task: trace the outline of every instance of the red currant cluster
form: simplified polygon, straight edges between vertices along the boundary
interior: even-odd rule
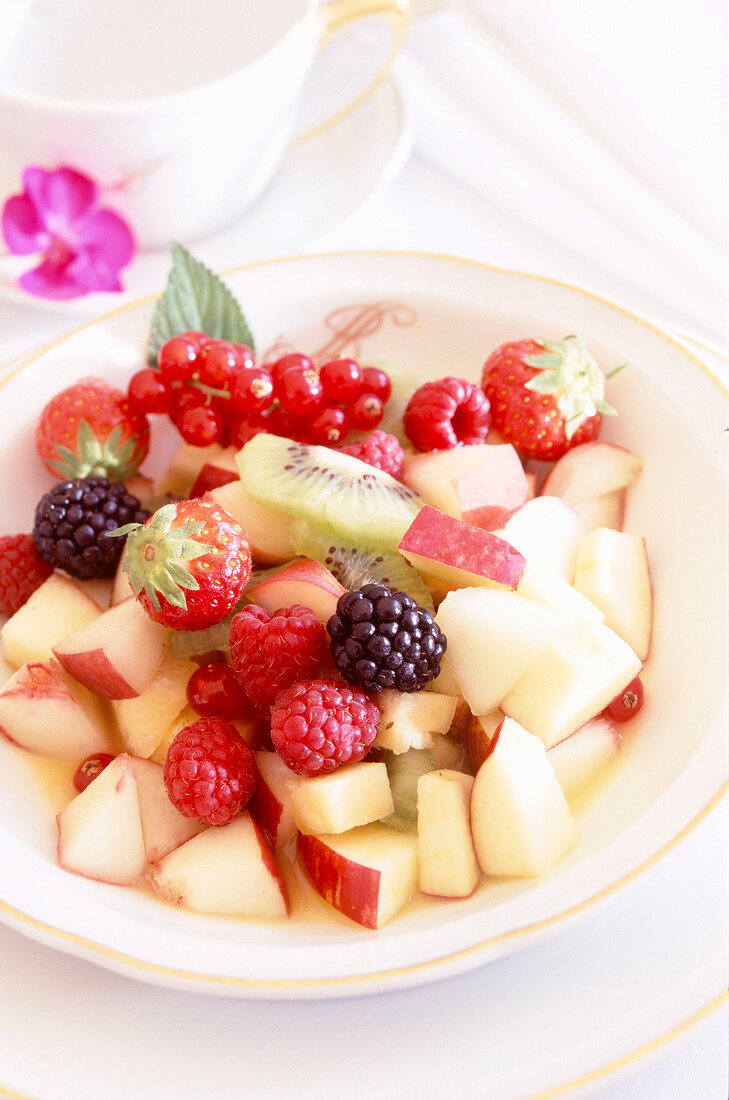
[[[342,442],[350,429],[370,431],[380,423],[391,388],[389,376],[377,367],[362,367],[352,358],[331,359],[318,369],[307,355],[292,352],[267,365],[257,365],[251,348],[191,331],[171,338],[159,350],[157,368],[146,368],[136,373],[129,382],[128,398],[142,412],[168,415],[186,442],[199,447],[215,444],[242,446],[257,433],[265,431],[307,442],[335,446]]]

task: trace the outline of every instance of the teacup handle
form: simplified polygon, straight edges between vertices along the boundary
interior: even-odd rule
[[[409,0],[331,0],[320,7],[319,12],[321,21],[320,48],[325,45],[332,37],[361,19],[373,17],[383,17],[391,23],[393,32],[390,50],[382,66],[370,83],[347,104],[309,130],[296,136],[296,141],[304,141],[333,125],[364,101],[386,76],[392,62],[405,40],[409,21]]]

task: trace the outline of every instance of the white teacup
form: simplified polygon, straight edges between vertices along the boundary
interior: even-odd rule
[[[354,99],[357,103],[378,81],[406,34],[408,0],[334,0],[320,7],[312,0],[152,0],[13,0],[17,11],[15,34],[0,49],[0,202],[20,189],[22,170],[32,163],[48,169],[68,165],[95,178],[103,190],[104,204],[118,211],[129,223],[140,247],[167,245],[171,239],[195,240],[234,221],[258,196],[274,174],[295,132],[298,97],[322,44],[336,32],[363,18],[382,17],[391,25],[390,48],[385,66]],[[339,102],[333,114],[347,109]]]

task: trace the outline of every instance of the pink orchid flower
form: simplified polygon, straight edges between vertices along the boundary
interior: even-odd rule
[[[118,272],[130,262],[135,250],[134,238],[126,222],[111,210],[98,207],[99,187],[92,179],[70,167],[61,167],[51,172],[32,165],[22,173],[24,192],[10,197],[5,203],[2,213],[2,230],[9,250],[16,255],[43,253],[41,262],[19,278],[19,285],[30,294],[45,298],[68,299],[99,291],[106,292],[123,290]]]

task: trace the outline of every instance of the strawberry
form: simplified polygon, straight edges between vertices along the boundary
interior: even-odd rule
[[[146,416],[131,404],[126,394],[98,378],[84,378],[54,396],[43,409],[36,430],[36,448],[47,469],[62,480],[73,480],[91,475],[105,477],[111,482],[124,482],[135,473],[149,450],[149,425]]]
[[[615,416],[617,411],[604,400],[605,376],[579,337],[566,337],[563,341],[555,342],[528,339],[502,344],[490,355],[483,368],[482,387],[491,404],[491,426],[524,457],[546,460],[557,459],[574,446],[594,439],[598,436],[603,415]]]
[[[51,566],[40,557],[31,534],[0,536],[0,615],[13,615],[53,571]]]
[[[128,573],[134,592],[151,618],[160,623],[179,630],[199,630],[219,623],[237,604],[248,582],[251,569],[251,551],[245,532],[231,514],[213,502],[202,499],[192,499],[162,506],[144,525],[129,523],[112,533],[117,536],[128,535],[122,567]]]

